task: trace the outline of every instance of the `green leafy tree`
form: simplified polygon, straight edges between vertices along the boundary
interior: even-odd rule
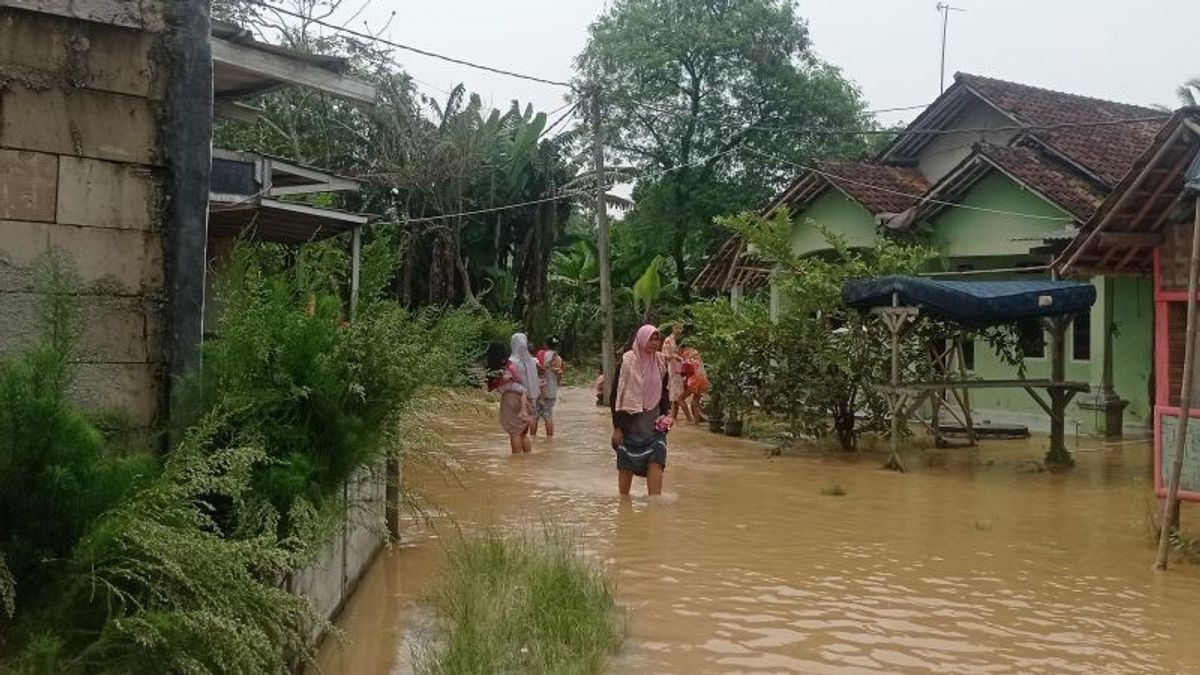
[[[608,147],[646,171],[670,172],[643,181],[638,188],[638,203],[628,220],[667,251],[683,293],[701,257],[711,251],[719,231],[709,227],[713,217],[755,206],[796,171],[789,163],[858,152],[865,148],[857,137],[806,133],[794,127],[856,127],[868,124],[859,92],[838,69],[819,60],[813,52],[804,21],[797,14],[795,3],[783,0],[619,0],[591,26],[589,43],[577,60],[579,90],[601,92]]]
[[[724,403],[738,413],[754,407],[786,417],[797,437],[818,438],[834,435],[843,449],[855,449],[861,431],[886,429],[888,406],[872,386],[886,381],[889,364],[889,342],[870,318],[847,308],[841,302],[841,287],[848,279],[893,274],[911,274],[923,270],[936,255],[928,248],[885,243],[872,250],[852,250],[832,236],[833,252],[825,257],[796,257],[790,247],[791,218],[784,208],[767,221],[749,212],[720,222],[747,239],[760,256],[776,265],[773,282],[780,297],[780,310],[773,320],[762,302],[734,311],[725,300],[711,301],[696,311],[701,350],[716,367],[714,384]],[[906,342],[904,363],[923,374],[925,341]]]
[[[833,250],[824,256],[797,256],[791,249],[792,218],[784,208],[767,220],[749,212],[719,222],[747,240],[757,256],[775,266],[772,283],[779,298],[777,313],[773,318],[763,302],[750,302],[735,311],[725,299],[701,303],[694,308],[702,351],[714,366],[713,382],[716,392],[736,413],[756,408],[787,418],[796,437],[821,438],[833,435],[843,449],[855,449],[860,433],[887,429],[890,415],[885,399],[874,387],[890,380],[890,335],[879,321],[843,305],[841,287],[850,279],[917,273],[928,270],[937,258],[933,248],[884,239],[874,249],[851,249],[835,236],[826,234]],[[1015,332],[1007,326],[964,332],[962,328],[925,317],[901,344],[905,380],[927,380],[937,374],[928,350],[958,335],[983,340],[1006,362],[1018,366],[1021,361]]]

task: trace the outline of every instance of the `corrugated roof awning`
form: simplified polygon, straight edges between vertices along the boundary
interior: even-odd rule
[[[293,202],[259,197],[244,202],[241,196],[214,194],[210,196],[209,236],[242,237],[266,242],[297,244],[321,240],[344,233],[369,222],[370,216]]]
[[[234,116],[238,108],[229,107],[229,103],[261,94],[284,85],[303,86],[350,100],[373,103],[378,99],[374,85],[344,75],[349,66],[348,60],[340,57],[308,54],[256,40],[250,31],[234,24],[214,20],[211,31],[211,46],[214,70],[213,74],[214,98],[225,115]]]
[[[370,216],[279,198],[295,195],[359,190],[359,182],[315,168],[260,154],[213,149],[213,169],[210,192],[209,234],[216,236],[245,236],[256,240],[280,243],[302,243],[332,237],[370,222]]]

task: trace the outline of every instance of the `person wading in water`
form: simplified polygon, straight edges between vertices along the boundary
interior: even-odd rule
[[[661,495],[667,451],[666,436],[673,422],[667,390],[667,371],[665,358],[660,352],[662,340],[656,327],[644,324],[637,332],[632,348],[624,353],[613,384],[613,394],[610,408],[613,428],[611,441],[616,454],[619,493],[623,496],[629,495],[634,474],[646,478],[649,495]]]
[[[681,372],[682,360],[680,354],[681,343],[683,338],[683,327],[681,323],[676,323],[671,326],[671,331],[662,342],[662,351],[668,370],[668,394],[671,405],[671,415],[674,419],[679,416],[685,393],[685,378]]]
[[[558,394],[560,380],[566,369],[566,364],[558,353],[558,340],[552,337],[547,342],[545,347],[538,351],[536,359],[542,377],[541,396],[537,402],[534,418],[531,427],[531,436],[537,436],[539,421],[544,420],[547,438],[553,438],[555,434],[555,428],[553,414]]]
[[[510,340],[510,356],[489,382],[489,389],[501,392],[500,411],[501,425],[509,436],[512,454],[528,453],[532,449],[528,434],[533,417],[535,403],[539,395],[539,381],[536,361],[530,352],[527,337],[522,333],[515,333]]]

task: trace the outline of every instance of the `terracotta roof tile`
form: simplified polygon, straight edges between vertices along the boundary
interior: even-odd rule
[[[823,174],[824,178],[857,201],[873,214],[886,213],[899,213],[914,205],[931,185],[916,168],[883,165],[871,162],[848,162],[824,161],[817,163],[817,167]]]
[[[1169,114],[1157,109],[1082,96],[959,72],[955,77],[957,83],[966,86],[1024,125],[1090,124],[1115,120],[1160,117],[1154,120],[1104,126],[1088,126],[1035,132],[1035,136],[1042,139],[1052,148],[1097,176],[1110,187],[1120,181],[1133,163],[1150,144],[1158,130],[1166,123]]]
[[[999,168],[1029,188],[1039,193],[1065,210],[1081,222],[1088,220],[1095,212],[1104,199],[1104,194],[1092,184],[1079,176],[1057,161],[1031,148],[981,144],[976,146],[976,151]]]

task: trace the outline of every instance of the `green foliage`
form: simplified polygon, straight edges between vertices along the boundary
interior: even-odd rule
[[[772,284],[778,296],[778,313],[772,318],[764,303],[749,301],[735,311],[726,301],[712,301],[694,307],[701,346],[716,395],[736,412],[755,406],[788,419],[794,437],[819,438],[834,433],[843,449],[855,449],[859,433],[887,429],[889,416],[885,399],[872,387],[890,380],[891,338],[880,322],[842,305],[841,288],[848,279],[923,272],[937,256],[927,247],[900,244],[885,240],[872,250],[851,250],[834,235],[826,234],[833,249],[828,255],[799,257],[791,251],[792,220],[784,208],[767,220],[749,212],[719,221],[748,241],[756,255],[776,266]],[[964,330],[926,318],[901,343],[902,378],[909,381],[930,378],[934,373],[928,347],[964,334]],[[1000,355],[1017,364],[1019,357],[1012,332],[1001,327],[973,333],[993,346]]]
[[[713,251],[721,232],[712,226],[712,217],[754,207],[795,174],[794,162],[859,154],[867,148],[860,137],[801,133],[795,127],[869,127],[860,92],[838,69],[820,61],[813,50],[805,23],[788,0],[621,0],[591,25],[588,44],[576,61],[580,92],[597,85],[601,88],[609,144],[619,156],[645,170],[671,171],[661,177],[640,181],[627,224],[673,262],[675,276],[684,292],[703,257]],[[650,258],[639,261],[643,270]]]
[[[764,304],[750,302],[734,311],[725,300],[711,302],[695,311],[702,352],[714,367],[713,387],[723,404],[744,411],[750,403],[787,419],[795,436],[822,437],[834,432],[843,448],[854,449],[860,431],[885,429],[888,413],[885,401],[871,386],[887,380],[891,343],[874,323],[859,313],[847,310],[841,302],[841,285],[850,278],[919,272],[935,255],[929,249],[885,243],[870,251],[851,250],[831,236],[834,252],[826,257],[796,257],[790,249],[791,219],[784,209],[767,221],[753,214],[744,214],[720,221],[749,241],[759,255],[777,265],[773,281],[779,297],[780,310],[773,321]],[[905,363],[910,371],[924,363],[919,345],[906,345]]]
[[[16,600],[16,581],[8,567],[2,550],[0,553],[0,608],[7,617],[11,618],[15,612]]]
[[[0,360],[0,513],[4,514],[0,521],[0,602],[10,616],[17,604],[34,607],[53,590],[47,585],[61,567],[62,561],[92,522],[156,470],[153,458],[145,456],[115,456],[107,452],[103,435],[68,400],[79,312],[74,280],[59,259],[51,254],[41,262],[41,305],[38,339],[21,353]]]
[[[219,504],[247,505],[257,500],[251,493],[253,471],[268,458],[261,449],[250,447],[217,447],[214,443],[222,428],[212,417],[171,454],[161,478],[99,519],[72,553],[58,585],[61,590],[46,618],[47,629],[30,642],[16,666],[28,672],[83,673],[175,673],[283,672],[292,656],[308,653],[307,640],[317,621],[306,600],[288,593],[278,582],[299,559],[299,542],[277,539],[273,511],[246,509],[234,528],[213,518]]]
[[[398,411],[424,387],[467,384],[486,343],[512,326],[464,310],[408,312],[392,301],[364,294],[382,290],[379,282],[364,288],[354,322],[346,321],[347,312],[315,253],[289,266],[283,251],[269,246],[240,245],[217,284],[218,336],[205,342],[204,369],[187,383],[186,411],[177,422],[181,429],[217,419],[217,446],[262,446],[269,459],[254,471],[254,489],[285,517],[285,525],[293,525],[296,504],[323,505],[355,470],[392,449]]]
[[[571,539],[554,533],[509,537],[491,533],[470,538],[450,551],[444,582],[435,599],[442,634],[418,656],[421,672],[445,674],[514,672],[531,673],[599,673],[623,640],[624,624],[604,575],[583,558]]]
[[[665,260],[662,256],[655,256],[647,267],[645,271],[632,286],[632,296],[635,312],[640,312],[643,320],[648,320],[652,304],[657,301],[662,291],[663,286],[660,276],[660,269]]]

